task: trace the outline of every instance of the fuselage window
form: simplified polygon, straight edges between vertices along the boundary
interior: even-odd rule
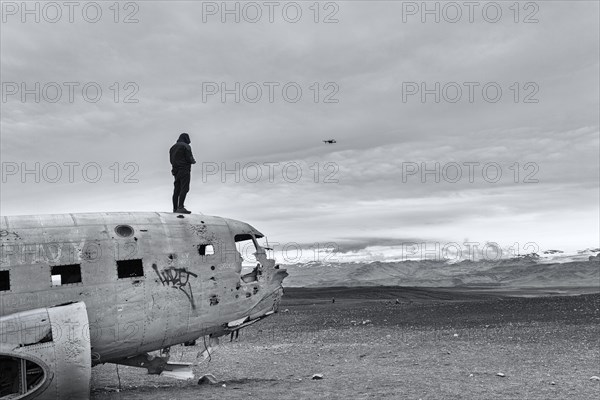
[[[10,271],[0,271],[0,291],[6,291],[10,290]]]
[[[81,270],[81,264],[72,264],[70,265],[51,266],[51,278],[52,286],[59,286],[67,284],[82,283]]]
[[[132,260],[117,260],[118,279],[126,278],[135,277],[140,277],[144,276],[143,264],[141,259],[134,259]]]
[[[201,244],[199,245],[198,246],[198,251],[200,256],[214,255],[214,246],[211,244]]]

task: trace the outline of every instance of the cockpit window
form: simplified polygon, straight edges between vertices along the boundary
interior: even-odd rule
[[[257,266],[258,262],[256,258],[257,247],[255,239],[249,234],[238,234],[240,235],[235,235],[234,239],[236,243],[236,248],[241,258],[242,266],[242,275],[250,272]]]
[[[273,250],[272,246],[273,247],[271,243],[270,245],[266,237],[262,237],[258,238],[257,236],[256,240],[257,244],[263,249],[267,251],[271,251]]]
[[[250,283],[258,281],[262,273],[262,267],[260,259],[264,261],[265,251],[257,241],[255,236],[245,234],[247,235],[236,235],[235,238],[238,255],[241,259],[241,265],[240,278],[245,283]]]
[[[251,240],[253,239],[252,235],[248,234],[238,234],[236,235],[235,235],[234,239],[236,243],[238,242]]]

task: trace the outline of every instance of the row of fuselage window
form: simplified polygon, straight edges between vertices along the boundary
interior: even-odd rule
[[[68,284],[82,283],[81,264],[69,264],[65,265],[51,266],[51,280],[52,286],[60,286]],[[141,277],[144,275],[142,259],[135,259],[131,260],[117,260],[117,274],[119,279],[135,277]],[[9,291],[11,287],[10,282],[10,271],[6,270],[0,272],[0,291]]]

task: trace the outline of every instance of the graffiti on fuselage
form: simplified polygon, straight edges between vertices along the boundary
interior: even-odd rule
[[[195,305],[192,287],[189,281],[191,276],[197,279],[198,275],[192,272],[186,270],[186,268],[181,268],[169,267],[159,272],[157,265],[153,264],[152,266],[159,278],[163,286],[170,286],[183,292],[188,298],[193,309],[195,309]]]

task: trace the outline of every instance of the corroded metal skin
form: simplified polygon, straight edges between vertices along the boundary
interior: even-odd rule
[[[276,311],[283,291],[281,284],[287,273],[276,266],[255,241],[263,235],[247,223],[219,217],[202,215],[182,215],[171,213],[88,213],[52,215],[1,217],[0,236],[1,246],[0,273],[4,280],[0,289],[0,322],[14,314],[63,304],[81,302],[86,306],[89,323],[76,320],[68,328],[85,334],[89,341],[91,355],[90,364],[113,362],[196,339],[204,335],[220,336],[231,330],[229,323],[238,320],[251,321]],[[235,243],[235,237],[248,239],[255,243],[257,265],[251,278],[242,279],[242,260]]]

